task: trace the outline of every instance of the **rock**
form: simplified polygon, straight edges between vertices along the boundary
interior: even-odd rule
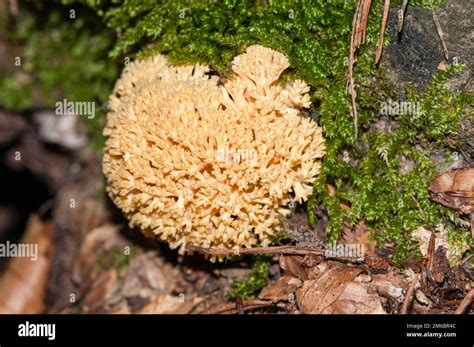
[[[385,50],[382,62],[387,64],[385,71],[397,85],[402,85],[408,83],[412,83],[424,89],[431,80],[434,73],[438,70],[438,66],[444,59],[442,46],[436,30],[431,11],[432,10],[413,6],[409,4],[405,16],[404,27],[400,36],[397,32],[397,7],[392,7],[389,14],[387,33],[390,37],[391,45]],[[463,63],[467,65],[464,71],[450,79],[450,87],[473,93],[472,73],[474,50],[474,35],[471,16],[474,10],[474,1],[452,0],[444,3],[440,8],[435,10],[438,16],[444,35],[444,39],[449,52],[449,64]]]

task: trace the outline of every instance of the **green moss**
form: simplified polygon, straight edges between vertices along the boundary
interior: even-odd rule
[[[240,280],[233,280],[231,284],[233,288],[226,295],[231,299],[236,299],[238,298],[244,300],[249,298],[253,296],[266,286],[268,280],[269,270],[271,258],[267,257],[256,257],[252,270],[248,278],[244,281]]]
[[[8,42],[21,47],[21,66],[16,68],[29,76],[32,82],[20,83],[16,77],[6,73],[0,73],[0,103],[9,110],[21,111],[33,106],[54,107],[55,103],[65,98],[69,101],[84,101],[96,103],[96,114],[94,119],[86,120],[92,135],[92,145],[97,148],[102,148],[102,136],[103,120],[106,113],[105,103],[110,94],[120,68],[106,56],[111,47],[112,37],[100,24],[100,20],[92,12],[82,8],[76,8],[75,19],[70,18],[69,8],[58,5],[50,9],[39,2],[33,2],[28,9],[22,9],[9,31]],[[33,100],[32,89],[36,94]]]
[[[9,76],[0,76],[0,104],[8,110],[20,110],[25,109],[31,106],[32,96],[32,90],[31,85],[21,81],[18,78]]]
[[[322,175],[315,184],[316,195],[326,208],[330,217],[328,229],[332,241],[336,240],[344,223],[354,224],[361,219],[367,221],[374,237],[381,242],[394,242],[397,247],[396,260],[416,255],[416,248],[408,235],[419,226],[433,228],[439,224],[450,225],[449,217],[451,211],[431,201],[427,187],[436,174],[436,169],[430,161],[429,154],[443,145],[443,141],[456,132],[460,124],[467,96],[450,91],[445,83],[447,77],[460,70],[462,66],[449,66],[446,72],[440,72],[436,74],[426,93],[416,92],[411,86],[407,92],[409,101],[421,103],[418,114],[392,117],[398,128],[388,132],[373,130],[363,133],[361,140],[363,146],[352,148],[351,155],[354,161],[352,165],[345,163],[339,152],[331,148],[326,159]],[[400,173],[401,160],[410,161],[414,167],[408,172]],[[371,94],[372,101],[376,103],[386,101],[386,94]],[[336,187],[336,196],[329,196],[326,185],[328,181]],[[339,205],[340,201],[349,204],[352,208],[343,210]],[[453,226],[452,233],[462,232]]]
[[[448,233],[448,243],[450,247],[451,255],[450,260],[452,265],[459,265],[463,257],[463,255],[466,249],[473,248],[473,244],[474,242],[472,238],[469,230],[464,230],[460,229],[456,230],[453,230],[452,226],[449,226]]]
[[[430,8],[430,0],[410,0],[409,2],[409,6],[416,6],[426,8]],[[433,7],[436,9],[446,2],[446,0],[432,0]],[[401,6],[403,2],[402,0],[396,0],[391,2],[391,6]]]
[[[105,269],[109,269],[113,268],[119,272],[127,268],[130,262],[136,254],[136,245],[132,244],[126,247],[130,247],[126,253],[124,249],[118,249],[111,251],[113,252],[102,253],[99,257],[96,265],[99,272]]]
[[[78,315],[80,314],[84,314],[85,312],[84,308],[81,304],[78,304],[74,305],[71,313],[74,314]]]

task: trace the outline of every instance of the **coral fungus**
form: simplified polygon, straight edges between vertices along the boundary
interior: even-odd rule
[[[283,85],[278,82],[281,74],[289,65],[288,60],[283,54],[258,45],[248,47],[245,53],[235,57],[232,63],[232,76],[222,84],[217,76],[208,75],[209,67],[203,65],[171,66],[162,55],[132,62],[124,70],[109,101],[109,112],[104,133],[109,136],[104,151],[103,168],[107,181],[107,190],[113,201],[124,213],[133,227],[139,227],[146,235],[154,235],[183,251],[186,244],[208,247],[235,248],[269,244],[283,228],[282,217],[289,213],[288,203],[293,199],[302,203],[312,192],[312,184],[320,169],[320,162],[325,150],[321,128],[311,119],[300,114],[301,108],[310,107],[309,88],[302,80],[290,81]]]

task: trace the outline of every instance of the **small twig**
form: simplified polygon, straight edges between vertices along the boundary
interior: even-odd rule
[[[383,12],[382,22],[381,25],[381,29],[379,37],[378,47],[377,48],[375,60],[375,64],[378,64],[381,58],[383,47],[384,35],[388,18],[389,11],[390,5],[390,0],[385,0]]]
[[[449,59],[449,55],[448,50],[446,44],[444,40],[444,36],[439,19],[434,9],[433,5],[432,0],[429,0],[431,10],[436,29],[442,45],[444,53],[445,59],[447,60]]]
[[[398,13],[398,23],[397,28],[399,35],[403,29],[404,21],[404,15],[406,11],[406,8],[408,4],[408,0],[404,0],[404,1],[401,8]]]
[[[426,266],[427,261],[426,258],[422,258],[420,266],[420,270],[421,276],[420,274],[421,280],[421,288],[426,288],[427,284],[427,280],[426,282],[427,276],[427,264]]]
[[[418,208],[420,213],[423,217],[426,223],[427,220],[425,212],[422,208],[420,204],[414,195],[411,195],[412,200],[414,201]]]
[[[219,255],[223,256],[230,255],[253,254],[278,254],[301,255],[324,255],[324,249],[320,248],[305,247],[283,246],[265,247],[243,248],[235,249],[213,248],[204,248],[199,246],[191,245],[186,245],[186,251],[196,252],[209,255]]]
[[[415,289],[416,285],[418,282],[419,278],[419,274],[416,274],[416,275],[411,282],[406,294],[400,313],[402,314],[406,314],[414,296]]]
[[[361,21],[360,29],[361,35],[362,43],[365,43],[366,37],[366,33],[368,18],[370,10],[371,2],[373,0],[365,0],[362,6]]]
[[[474,237],[474,212],[471,212],[470,215],[470,221],[471,233],[473,239]]]
[[[363,30],[362,25],[362,21],[364,2],[367,0],[360,0],[357,4],[357,6],[355,14],[355,23],[353,23],[354,27],[353,26],[354,32],[354,40],[353,38],[354,46],[354,53],[356,52],[359,47],[361,42],[362,42],[362,32]]]
[[[358,116],[356,104],[356,93],[354,85],[353,70],[354,65],[357,59],[356,58],[355,53],[360,43],[360,37],[359,32],[361,12],[361,0],[359,0],[356,6],[356,10],[353,17],[350,43],[350,47],[348,63],[348,72],[349,92],[351,96],[351,106],[352,114],[354,121],[354,141],[356,141],[358,136]]]
[[[467,256],[461,261],[460,265],[463,266],[468,262],[466,261],[468,261],[472,258],[472,254],[471,254]]]
[[[431,274],[433,267],[434,258],[436,239],[436,235],[433,230],[430,237],[429,244],[427,254],[427,261],[428,259],[427,268],[429,276],[431,276]]]
[[[38,209],[37,213],[40,218],[43,219],[45,218],[46,213],[52,210],[54,206],[54,199],[50,199],[50,200],[45,201]]]
[[[351,108],[354,125],[354,141],[357,141],[358,135],[358,114],[356,104],[356,94],[353,73],[354,65],[357,61],[356,52],[360,46],[361,42],[365,42],[367,23],[371,4],[371,0],[359,0],[357,3],[355,12],[353,17],[350,44],[350,48],[348,62],[348,78],[349,92],[351,96]]]
[[[201,312],[203,314],[215,314],[226,313],[230,314],[235,313],[239,313],[240,310],[246,311],[258,308],[267,307],[272,306],[272,302],[263,300],[247,300],[249,301],[244,301],[238,304],[236,303],[225,303],[216,305],[209,308]]]
[[[469,308],[472,303],[474,296],[474,289],[471,289],[462,301],[460,305],[456,311],[455,310],[455,314],[462,314],[466,312]]]

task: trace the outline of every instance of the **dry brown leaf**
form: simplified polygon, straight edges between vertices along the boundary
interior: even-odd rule
[[[447,172],[435,178],[430,184],[429,189],[434,200],[448,207],[458,210],[462,213],[468,214],[474,212],[474,168],[467,168],[465,169],[460,169]]]
[[[312,268],[308,269],[308,279],[316,279],[324,272],[328,270],[330,266],[332,266],[333,263],[329,263],[326,261],[319,263],[318,265]]]
[[[145,298],[151,298],[157,295],[168,294],[174,291],[177,283],[181,277],[179,270],[171,264],[164,261],[161,257],[157,257],[155,252],[151,251],[146,253],[138,254],[131,260],[124,274],[122,283],[120,285],[120,291],[122,296],[129,298],[138,296]]]
[[[229,279],[238,280],[246,280],[249,276],[251,272],[251,269],[245,268],[230,268],[226,269],[216,270],[215,272],[218,276],[222,276]]]
[[[446,257],[446,253],[447,249],[443,247],[438,247],[433,256],[432,267],[429,271],[429,275],[431,279],[435,281],[441,285],[445,280],[447,276],[452,273],[452,269],[450,268],[449,263]]]
[[[346,225],[343,230],[341,237],[341,243],[347,244],[360,243],[368,243],[369,238],[367,230],[367,226],[363,220],[362,220],[358,222],[358,223],[355,227],[351,228]]]
[[[293,296],[294,299],[294,294],[297,288],[301,286],[301,281],[298,280],[289,276],[283,276],[276,281],[271,282],[264,288],[262,290],[259,295],[259,299],[266,300],[270,300],[274,303],[281,301],[290,301]]]
[[[360,244],[364,245],[364,252],[369,255],[375,255],[376,245],[375,241],[370,239],[367,226],[363,220],[360,220],[355,227],[351,228],[344,226],[341,238],[341,243],[346,244]]]
[[[427,297],[427,296],[421,289],[417,289],[415,293],[415,298],[418,303],[429,308],[433,307],[435,305],[431,299]]]
[[[23,257],[13,258],[0,278],[0,313],[23,314],[40,313],[44,312],[45,308],[44,302],[51,255],[53,250],[52,233],[52,227],[50,222],[42,222],[36,215],[32,215],[29,221],[24,235],[20,241],[21,244],[33,244],[37,245],[38,258],[33,262],[31,258]]]
[[[137,313],[156,314],[187,314],[191,312],[197,305],[203,301],[203,298],[198,297],[187,299],[169,295],[170,294],[161,295],[153,300]]]
[[[120,308],[118,309],[109,313],[113,314],[129,314],[131,313],[128,308]]]
[[[285,272],[287,274],[302,280],[308,280],[308,274],[306,270],[302,264],[305,257],[299,256],[290,255],[288,256],[282,255],[280,258],[280,266]]]
[[[428,255],[428,252],[432,231],[429,230],[421,226],[420,225],[412,234],[412,236],[418,241],[419,245],[419,249],[422,256],[425,257]],[[447,240],[441,237],[436,237],[435,242],[435,249],[439,247],[439,246],[443,246],[448,247]]]
[[[436,235],[434,247],[434,251],[438,250],[439,247],[444,247],[447,251],[446,256],[451,264],[454,265],[459,264],[463,253],[470,249],[467,243],[463,244],[459,249],[453,249],[450,245],[448,241],[448,232],[446,228],[441,228],[436,230],[439,231]],[[412,236],[418,241],[419,245],[419,250],[423,257],[428,257],[428,250],[432,231],[420,226],[413,232]]]
[[[177,267],[167,262],[155,251],[146,251],[136,245],[132,252],[133,244],[121,233],[118,226],[108,224],[97,228],[87,233],[79,251],[79,258],[76,262],[74,269],[74,278],[79,287],[80,298],[82,306],[86,312],[103,313],[126,312],[139,313],[147,306],[150,311],[155,310],[155,306],[159,304],[155,299],[166,295],[170,295],[176,288],[178,282],[182,279],[182,275]],[[162,310],[158,306],[157,310]]]
[[[369,284],[368,284],[370,288],[374,289],[379,295],[386,298],[391,297],[399,303],[403,303],[404,295],[410,283],[408,282],[403,275],[397,272],[391,271],[385,274],[377,274],[373,275]]]
[[[99,309],[101,305],[103,305],[106,298],[112,294],[116,286],[117,282],[117,273],[113,269],[108,271],[104,271],[97,275],[97,276],[92,283],[92,286],[85,296],[83,302],[83,308],[87,311],[93,311]]]
[[[316,279],[304,281],[303,288],[296,291],[296,296],[298,307],[302,313],[314,313],[318,314],[323,312],[327,308],[336,301],[343,292],[347,284],[353,280],[356,276],[362,272],[361,268],[346,266],[348,265],[333,263],[329,263],[331,264],[326,271],[322,272]]]
[[[87,234],[82,243],[79,254],[79,260],[74,269],[73,277],[76,283],[82,284],[86,281],[93,279],[99,270],[100,270],[98,266],[99,260],[103,255],[115,251],[113,250],[123,249],[127,244],[124,240],[119,231],[119,226],[108,224],[96,228],[92,230]]]
[[[445,60],[441,60],[439,64],[438,65],[437,69],[441,71],[446,71],[446,62]]]
[[[370,269],[372,273],[386,272],[390,270],[391,266],[389,262],[386,259],[375,254],[375,255],[370,254],[366,254],[365,257],[365,265]]]
[[[387,313],[383,309],[381,304],[380,297],[376,294],[369,294],[367,286],[361,283],[349,282],[344,289],[335,302],[324,309],[321,313],[326,314],[383,314]]]

